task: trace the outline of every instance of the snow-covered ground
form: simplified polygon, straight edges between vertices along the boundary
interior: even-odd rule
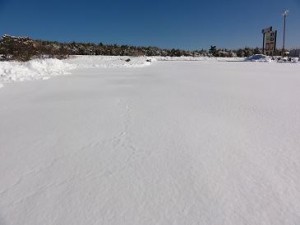
[[[89,224],[126,225],[164,225],[171,224],[186,225],[201,224],[214,225],[218,224],[233,225],[247,224],[282,225],[300,224],[300,64],[259,63],[247,62],[220,62],[216,60],[206,60],[194,62],[155,62],[151,66],[134,68],[119,66],[97,66],[102,64],[86,57],[61,62],[77,68],[68,71],[73,76],[60,76],[46,81],[40,80],[28,82],[5,83],[0,92],[0,225],[85,225]]]

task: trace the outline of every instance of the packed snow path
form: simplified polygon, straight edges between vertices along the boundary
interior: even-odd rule
[[[143,68],[77,69],[72,76],[59,77],[49,80],[7,84],[0,91],[0,225],[7,225],[155,225],[194,225],[198,224],[215,225],[222,224],[229,225],[287,225],[300,224],[300,66],[295,64],[212,62],[158,62],[150,67]]]

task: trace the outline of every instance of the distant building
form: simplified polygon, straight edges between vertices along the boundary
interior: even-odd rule
[[[289,56],[292,57],[300,57],[300,49],[294,49],[289,51]]]

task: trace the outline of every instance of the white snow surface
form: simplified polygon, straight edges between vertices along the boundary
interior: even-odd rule
[[[95,67],[84,68],[85,63],[91,59],[87,58],[77,62],[83,66],[72,71],[73,75],[43,81],[23,82],[8,84],[0,92],[0,225],[83,225],[92,224],[115,225],[194,225],[199,224],[214,225],[218,224],[233,225],[283,225],[300,224],[300,65],[295,64],[203,61],[191,62],[156,62],[151,66],[140,68],[109,68]]]

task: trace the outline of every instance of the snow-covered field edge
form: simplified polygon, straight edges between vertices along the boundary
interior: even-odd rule
[[[207,57],[149,57],[143,56],[139,57],[117,56],[72,56],[69,58],[64,60],[52,59],[36,59],[26,62],[18,62],[14,61],[6,62],[0,62],[0,89],[6,83],[34,80],[45,80],[55,76],[72,74],[72,71],[76,69],[101,68],[137,68],[149,66],[156,61],[188,61],[211,62],[265,62],[269,63],[274,62],[288,62],[288,60],[273,60],[271,57],[262,55],[255,55],[248,58],[241,58],[233,57],[235,58]],[[292,60],[293,63],[298,62],[298,57],[297,60]]]

